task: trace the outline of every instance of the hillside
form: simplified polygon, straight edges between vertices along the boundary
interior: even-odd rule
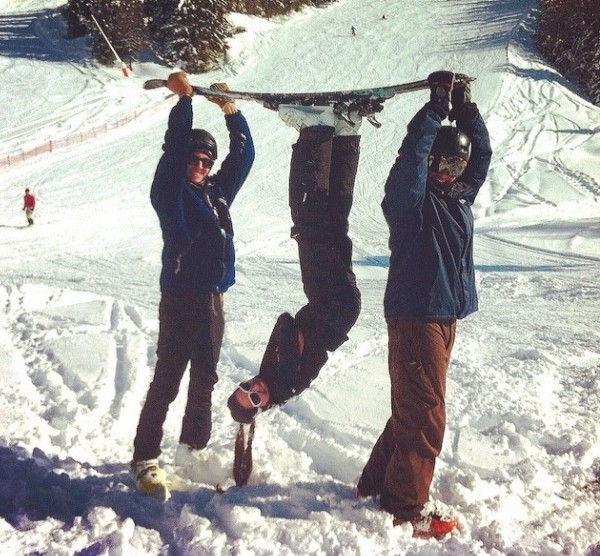
[[[171,69],[153,64],[136,65],[130,77],[90,63],[86,40],[65,41],[59,0],[0,0],[0,91],[5,104],[0,119],[0,377],[0,540],[5,554],[237,554],[242,555],[503,554],[600,554],[600,427],[600,335],[597,331],[600,297],[600,109],[586,102],[536,51],[531,41],[533,1],[460,0],[456,2],[388,0],[347,0],[273,21],[231,16],[246,32],[235,36],[222,71],[189,77],[200,86],[224,79],[234,89],[294,91],[344,89],[425,79],[432,70],[449,69],[475,75],[474,96],[490,129],[494,151],[491,172],[476,202],[475,256],[481,311],[460,322],[448,378],[448,427],[431,494],[458,514],[462,532],[442,542],[414,540],[405,528],[394,528],[375,500],[354,500],[351,490],[389,414],[387,340],[382,305],[388,263],[387,231],[380,207],[384,182],[412,114],[428,99],[425,92],[400,95],[385,103],[380,130],[363,123],[360,165],[351,220],[355,268],[363,299],[362,312],[346,343],[335,352],[312,387],[299,398],[258,418],[253,471],[249,486],[230,488],[235,426],[224,403],[237,382],[255,374],[276,315],[304,304],[295,244],[290,238],[286,175],[295,134],[274,113],[251,101],[237,103],[250,122],[257,149],[257,161],[233,208],[239,281],[226,295],[226,329],[213,410],[214,425],[205,468],[176,465],[177,443],[187,384],[169,412],[163,444],[163,465],[176,483],[172,499],[163,507],[132,493],[127,471],[137,419],[155,363],[161,236],[148,196],[172,100],[164,91],[143,91],[144,79],[167,76]],[[226,141],[221,114],[211,103],[195,98],[195,124],[213,131],[221,145]],[[37,195],[37,224],[27,229],[21,202],[26,186]],[[220,495],[210,486],[217,481],[228,489]]]

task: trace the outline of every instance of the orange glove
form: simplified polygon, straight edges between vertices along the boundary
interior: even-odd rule
[[[234,99],[226,97],[212,96],[207,98],[208,100],[218,105],[222,109],[225,114],[234,114],[237,110]],[[210,88],[217,91],[221,91],[225,92],[229,90],[228,84],[224,83],[213,83]]]
[[[193,96],[193,90],[187,79],[187,74],[182,71],[170,73],[166,83],[166,87],[172,92],[180,96]]]

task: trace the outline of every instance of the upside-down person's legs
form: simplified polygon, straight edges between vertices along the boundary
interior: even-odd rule
[[[332,352],[347,339],[347,334],[354,324],[360,311],[360,295],[352,268],[352,243],[348,235],[348,221],[353,199],[354,186],[360,154],[360,135],[334,137],[332,141],[331,158],[328,180],[329,187],[327,214],[319,213],[313,214],[313,218],[319,222],[318,228],[326,231],[320,236],[315,236],[309,229],[296,235],[298,246],[304,289],[309,303],[298,312],[296,319],[303,332],[314,329],[316,338],[320,338],[326,349]],[[292,168],[290,175],[290,190],[295,187]]]
[[[333,351],[347,340],[347,334],[354,324],[360,311],[360,297],[352,267],[352,244],[348,236],[348,222],[359,155],[359,137],[334,137],[337,126],[335,117],[332,124],[301,126],[299,138],[293,149],[290,167],[289,190],[289,202],[293,222],[292,237],[297,240],[303,284],[308,303],[293,317],[288,314],[280,315],[264,355],[258,378],[267,384],[271,395],[271,404],[281,404],[308,387],[328,359],[327,351]],[[238,401],[230,399],[230,406],[240,419],[250,416],[238,410]]]
[[[349,229],[348,221],[353,201],[354,187],[359,162],[360,150],[360,135],[352,136],[335,136],[333,140],[329,184],[329,210],[333,229],[336,235],[347,236]]]
[[[327,212],[313,211],[311,217],[319,234],[302,226],[302,222],[296,220],[292,211],[295,227],[304,289],[308,302],[296,315],[296,321],[305,338],[305,346],[296,382],[296,395],[308,387],[327,360],[327,351],[335,351],[347,338],[347,334],[354,324],[360,311],[360,295],[351,263],[352,243],[348,236],[348,218],[352,204],[354,184],[358,165],[360,136],[339,137],[333,136],[328,181],[328,197]],[[292,165],[290,173],[290,193],[300,187]]]
[[[303,278],[308,267],[312,276],[314,266],[324,259],[316,251],[327,254],[325,258],[337,257],[331,246],[332,232],[329,208],[329,185],[334,139],[334,127],[321,125],[301,128],[298,140],[294,145],[290,164],[289,187],[289,202],[293,225],[291,235],[298,241],[301,269]],[[316,317],[307,315],[307,319],[295,317],[293,330],[290,324],[282,329],[283,333],[291,334],[298,329],[304,340],[299,364],[293,369],[283,369],[280,361],[277,367],[278,382],[290,386],[290,377],[294,380],[290,388],[281,388],[279,383],[273,390],[279,390],[272,401],[280,404],[305,389],[318,373],[327,360],[327,346],[322,342],[321,327],[315,325]],[[311,298],[317,298],[311,286]],[[324,271],[332,265],[326,263]],[[321,317],[327,322],[327,314]]]
[[[315,241],[321,240],[330,233],[330,225],[328,217],[329,183],[334,128],[327,126],[304,127],[299,133],[298,141],[293,145],[290,165],[289,184],[289,203],[293,225],[291,235],[295,238],[311,238]]]
[[[346,335],[355,323],[360,312],[360,292],[356,283],[356,278],[352,268],[352,242],[348,234],[349,230],[349,217],[353,201],[354,187],[359,162],[360,150],[360,135],[335,136],[333,142],[330,178],[329,214],[334,237],[333,244],[344,266],[345,271],[336,288],[337,298],[337,305],[339,309],[338,320],[336,327]]]

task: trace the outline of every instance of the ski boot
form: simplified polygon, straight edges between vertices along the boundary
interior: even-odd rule
[[[135,483],[136,489],[140,494],[152,497],[161,502],[166,502],[170,496],[165,472],[158,465],[158,459],[140,461],[131,463],[130,469],[131,475]]]

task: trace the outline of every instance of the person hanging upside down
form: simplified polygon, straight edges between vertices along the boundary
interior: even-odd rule
[[[348,220],[353,200],[354,185],[359,161],[361,116],[359,110],[346,107],[343,114],[332,106],[314,106],[280,105],[278,114],[285,123],[299,131],[298,141],[293,145],[289,177],[289,203],[293,224],[291,235],[297,242],[303,286],[308,302],[294,315],[285,312],[279,316],[269,339],[257,376],[240,384],[227,400],[233,419],[241,423],[250,423],[258,412],[283,404],[309,387],[327,361],[329,352],[333,352],[348,339],[348,333],[358,318],[361,305],[360,296],[352,266],[352,242],[348,235],[349,227]]]

